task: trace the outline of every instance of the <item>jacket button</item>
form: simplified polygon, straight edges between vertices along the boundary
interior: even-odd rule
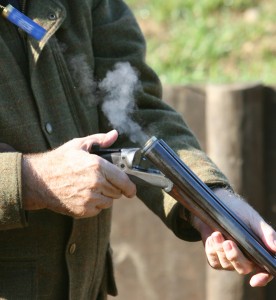
[[[70,254],[74,254],[76,250],[76,243],[72,243],[69,248],[69,252]]]
[[[55,13],[51,12],[49,13],[48,14],[48,20],[49,20],[53,21],[57,19],[57,17]]]
[[[48,134],[51,134],[53,132],[53,128],[51,124],[52,123],[47,122],[45,125],[45,128]]]

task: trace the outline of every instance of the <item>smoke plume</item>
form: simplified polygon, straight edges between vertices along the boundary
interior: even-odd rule
[[[136,108],[134,94],[141,86],[137,73],[128,62],[117,63],[112,71],[107,72],[106,77],[98,84],[94,79],[93,74],[86,58],[84,54],[80,54],[75,56],[67,56],[67,59],[70,72],[75,85],[79,92],[82,100],[89,106],[94,106],[99,104],[100,100],[99,95],[102,99],[102,110],[114,129],[118,130],[119,133],[127,135],[132,142],[137,142],[143,145],[148,139],[147,135],[142,130],[141,126],[131,118]],[[66,53],[67,46],[60,44],[61,49]]]
[[[102,107],[104,113],[114,128],[118,130],[121,133],[125,134],[134,142],[139,142],[143,144],[148,139],[145,133],[143,133],[141,126],[131,118],[136,108],[134,95],[141,85],[138,79],[137,73],[128,62],[116,64],[113,71],[109,71],[103,81],[99,85],[100,90],[104,93],[104,97]]]
[[[81,97],[86,103],[88,106],[97,105],[98,101],[97,97],[96,96],[96,91],[97,85],[95,81],[94,80],[93,74],[91,70],[91,66],[88,63],[86,59],[85,55],[81,54],[80,55],[74,56],[68,58],[69,62],[69,66],[71,75],[77,88],[80,93]]]

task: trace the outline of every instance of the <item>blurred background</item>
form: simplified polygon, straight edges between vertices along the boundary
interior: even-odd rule
[[[126,0],[127,4],[131,7],[147,40],[147,62],[157,72],[164,86],[164,99],[182,115],[199,140],[202,147],[228,177],[235,190],[243,196],[275,227],[276,223],[276,138],[276,92],[275,88],[276,46],[274,39],[276,35],[276,2],[265,0],[197,0]],[[112,241],[116,279],[119,292],[118,300],[191,300],[276,300],[276,279],[266,287],[254,289],[249,287],[249,278],[225,271],[213,271],[207,264],[201,242],[191,243],[180,241],[137,199],[119,199],[114,206],[113,216]]]
[[[273,41],[276,36],[276,26],[275,22],[276,8],[274,1],[266,0],[203,0],[199,1],[189,0],[172,0],[168,1],[158,0],[125,0],[133,10],[146,37],[148,44],[148,62],[159,74],[164,84],[182,84],[200,82],[227,83],[225,82],[257,81],[261,80],[268,84],[275,84],[274,76],[276,63],[276,46]]]

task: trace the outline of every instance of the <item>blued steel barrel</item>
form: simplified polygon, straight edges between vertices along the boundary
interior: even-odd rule
[[[236,242],[244,253],[253,261],[262,268],[266,270],[276,277],[276,256],[267,249],[259,238],[243,221],[220,200],[206,184],[202,182],[178,156],[163,140],[153,137],[147,141],[142,151],[143,155],[147,158],[167,177],[172,181],[174,185],[172,190],[169,194],[204,221],[206,223],[215,230],[221,231],[227,239],[230,239]]]

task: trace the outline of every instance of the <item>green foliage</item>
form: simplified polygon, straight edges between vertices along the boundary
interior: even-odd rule
[[[132,8],[139,22],[148,42],[148,52],[147,56],[148,62],[159,75],[164,83],[172,83],[176,84],[202,82],[230,82],[253,81],[262,81],[266,83],[274,83],[274,72],[276,64],[276,45],[274,41],[276,33],[275,17],[276,11],[276,3],[266,0],[203,0],[199,1],[189,0],[172,0],[168,1],[158,0],[125,0]]]

